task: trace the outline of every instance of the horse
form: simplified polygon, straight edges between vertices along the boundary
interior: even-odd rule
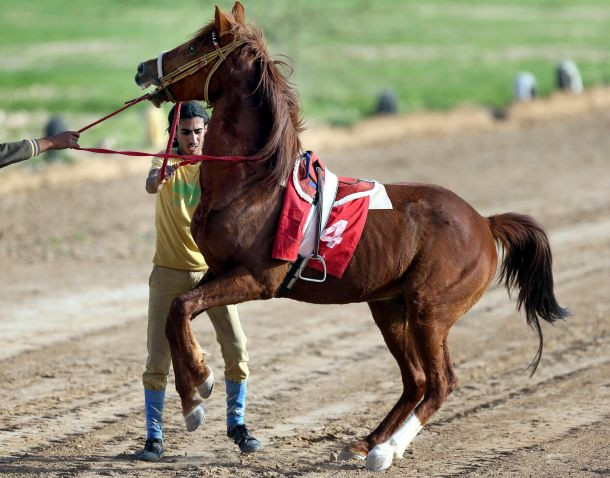
[[[369,211],[361,238],[342,278],[328,277],[324,284],[300,281],[283,296],[294,300],[320,304],[366,302],[390,352],[399,365],[403,385],[401,397],[375,429],[366,436],[343,447],[340,459],[363,458],[367,469],[379,471],[390,467],[459,383],[451,359],[448,337],[451,328],[480,298],[492,283],[498,268],[498,248],[503,251],[498,277],[509,290],[518,289],[517,310],[525,309],[526,321],[538,335],[538,349],[529,368],[534,373],[541,359],[543,344],[541,321],[552,323],[570,314],[557,301],[554,294],[551,250],[545,230],[531,217],[513,212],[483,217],[463,199],[443,187],[417,183],[394,183],[384,185],[394,208]],[[216,7],[214,19],[185,43],[137,66],[136,83],[144,88],[154,84],[160,87],[150,100],[157,106],[166,101],[204,100],[214,108],[202,154],[217,157],[239,157],[241,161],[208,160],[201,162],[201,199],[192,221],[191,231],[210,268],[196,288],[174,300],[167,318],[166,334],[170,345],[176,384],[188,430],[201,423],[199,388],[208,377],[199,346],[191,330],[190,321],[210,307],[276,298],[292,263],[271,258],[272,246],[285,192],[285,184],[302,149],[298,134],[304,129],[297,93],[284,62],[270,58],[261,30],[245,20],[244,7],[238,0],[229,13]]]

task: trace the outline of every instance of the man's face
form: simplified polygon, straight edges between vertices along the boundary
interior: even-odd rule
[[[204,124],[203,118],[199,117],[193,117],[195,118],[180,119],[176,134],[179,146],[180,152],[189,155],[197,155],[201,154],[206,126]]]

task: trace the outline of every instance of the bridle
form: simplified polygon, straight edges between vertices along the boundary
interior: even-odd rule
[[[257,156],[226,156],[194,155],[190,156],[171,154],[171,147],[179,119],[180,101],[175,101],[167,87],[195,73],[215,59],[220,58],[212,67],[206,78],[204,93],[204,99],[209,106],[208,92],[209,83],[212,76],[229,54],[246,42],[245,40],[232,42],[224,47],[220,47],[215,32],[212,32],[212,39],[215,50],[191,61],[181,66],[167,75],[163,76],[162,59],[164,52],[160,53],[157,59],[158,88],[135,99],[126,102],[124,106],[105,116],[77,130],[81,133],[135,105],[156,95],[164,90],[169,100],[176,103],[176,108],[171,128],[170,135],[165,154],[153,154],[134,151],[117,151],[99,148],[84,148],[79,146],[71,148],[104,154],[117,154],[129,156],[152,156],[162,158],[163,162],[160,174],[162,180],[165,176],[166,163],[168,159],[182,159],[177,167],[193,164],[206,160],[235,161],[249,161],[261,159]]]
[[[220,46],[217,40],[216,33],[212,31],[212,40],[215,47],[214,51],[205,54],[183,65],[166,75],[163,75],[162,58],[166,52],[162,52],[157,56],[158,88],[156,94],[164,90],[166,95],[170,101],[175,101],[172,96],[168,87],[173,84],[193,74],[209,64],[213,60],[219,58],[212,67],[206,78],[204,89],[204,99],[209,106],[210,104],[208,93],[210,80],[214,73],[231,52],[246,42],[245,40],[239,41],[234,41],[223,47]]]

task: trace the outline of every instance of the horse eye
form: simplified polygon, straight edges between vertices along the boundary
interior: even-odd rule
[[[192,54],[196,52],[196,47],[194,45],[190,45],[188,48],[188,52]]]

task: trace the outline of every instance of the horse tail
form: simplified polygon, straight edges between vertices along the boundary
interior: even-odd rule
[[[501,244],[503,251],[503,258],[500,270],[499,281],[504,282],[510,294],[511,290],[515,288],[519,290],[517,302],[517,311],[525,305],[526,321],[536,331],[539,338],[539,346],[535,357],[526,370],[531,369],[530,377],[535,373],[541,358],[543,347],[543,336],[540,324],[540,318],[550,323],[569,316],[569,311],[558,304],[553,291],[552,260],[552,254],[547,236],[543,229],[532,217],[514,213],[508,213],[492,216],[488,218],[491,231],[497,243]]]

